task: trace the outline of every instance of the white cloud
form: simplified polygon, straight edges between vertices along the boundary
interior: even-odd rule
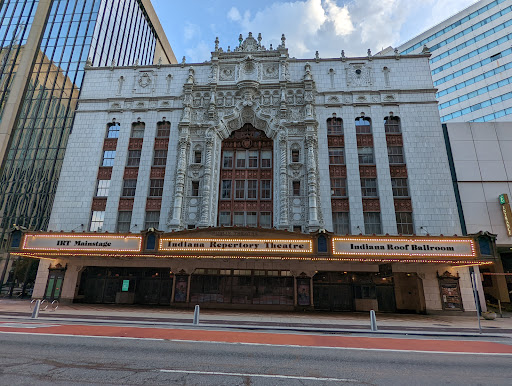
[[[232,7],[229,11],[227,15],[229,20],[236,21],[240,21],[242,17],[239,11],[236,7]]]
[[[249,31],[256,35],[261,31],[264,43],[267,47],[271,43],[276,47],[280,42],[281,33],[285,33],[287,38],[286,43],[291,56],[302,57],[313,57],[317,49],[322,57],[338,57],[342,48],[349,56],[364,55],[369,47],[374,53],[385,47],[398,45],[403,25],[410,21],[409,17],[420,9],[426,10],[420,16],[426,28],[471,4],[475,0],[379,0],[355,0],[342,4],[341,0],[299,0],[301,1],[276,2],[256,12],[253,17],[247,10],[242,15],[240,9],[233,7],[228,13],[228,19],[238,24],[245,36]],[[412,37],[402,33],[405,36]]]
[[[198,25],[187,22],[184,28],[184,37],[185,41],[188,41],[200,36],[201,30],[200,32],[200,28]]]
[[[187,48],[185,51],[186,59],[187,63],[198,63],[203,62],[211,58],[211,44],[208,44],[204,41],[200,41],[193,47]]]

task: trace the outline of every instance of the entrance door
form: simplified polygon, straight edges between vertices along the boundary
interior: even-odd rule
[[[61,269],[53,269],[49,271],[49,275],[46,289],[44,298],[50,302],[54,300],[58,300],[60,297],[62,289],[62,285],[64,280],[65,270]]]
[[[169,305],[171,300],[172,286],[172,279],[150,278],[142,278],[138,283],[136,293],[136,303],[141,304],[162,304]]]
[[[376,288],[376,295],[378,306],[378,310],[381,312],[394,312],[396,311],[394,286],[386,285],[377,285]]]
[[[336,311],[354,311],[354,298],[352,286],[349,281],[350,279],[344,274],[340,272],[318,272],[313,278],[313,300],[315,309],[319,310]]]

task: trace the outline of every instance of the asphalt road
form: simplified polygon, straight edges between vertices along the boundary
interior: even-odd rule
[[[0,385],[133,385],[137,384],[154,385],[327,385],[338,384],[419,385],[447,384],[454,385],[510,385],[512,377],[512,356],[470,355],[339,349],[270,346],[238,344],[181,342],[144,339],[132,339],[0,334]]]

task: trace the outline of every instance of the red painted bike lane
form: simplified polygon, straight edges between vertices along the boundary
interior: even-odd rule
[[[512,354],[512,345],[482,341],[456,340],[415,339],[370,337],[356,337],[297,334],[270,333],[252,332],[175,329],[138,327],[112,326],[72,325],[48,325],[33,323],[0,323],[0,333],[16,333],[62,335],[151,339],[156,339],[203,342],[236,343],[301,346],[341,348],[413,351],[463,353]]]

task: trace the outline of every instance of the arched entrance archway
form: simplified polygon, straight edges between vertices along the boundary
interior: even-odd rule
[[[219,201],[218,226],[229,226],[272,227],[273,223],[272,215],[273,205],[273,141],[265,135],[263,131],[255,128],[250,124],[246,124],[240,129],[232,132],[230,136],[222,142],[221,173],[219,185]]]

